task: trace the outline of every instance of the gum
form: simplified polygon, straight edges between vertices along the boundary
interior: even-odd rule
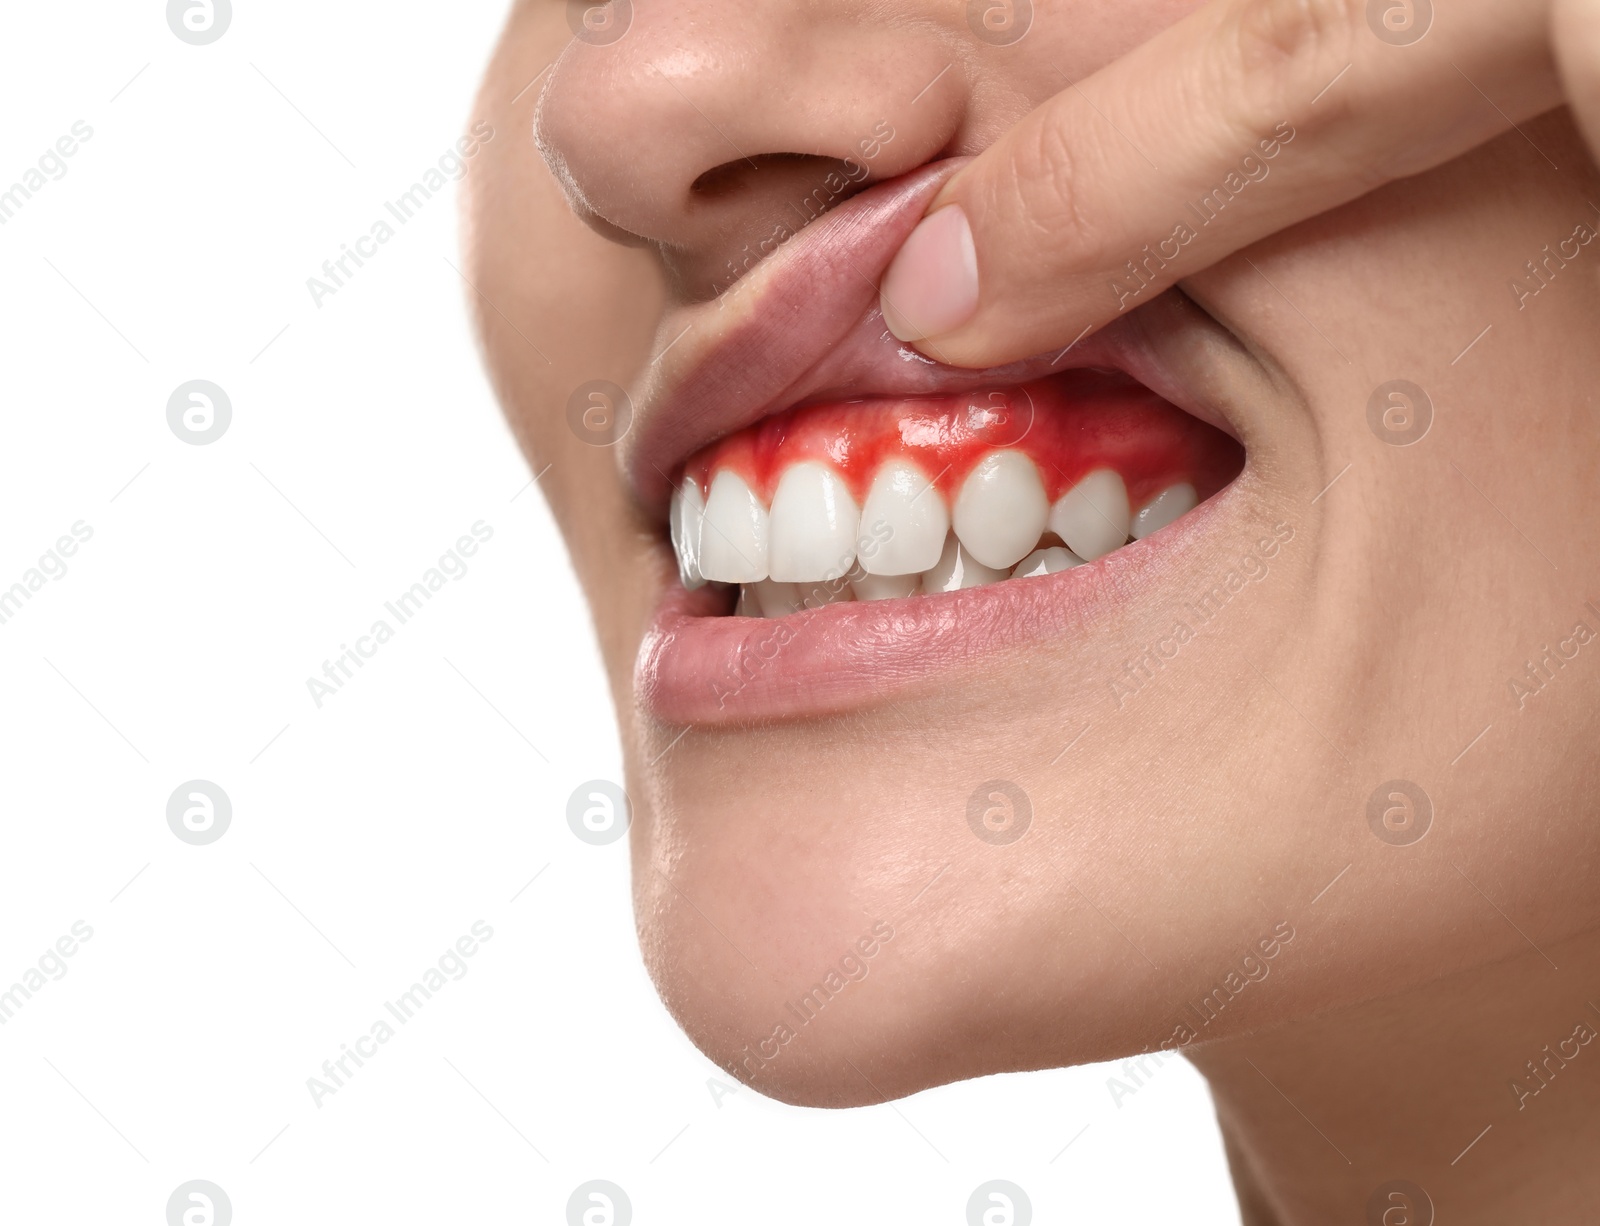
[[[915,464],[951,503],[970,470],[994,448],[1020,449],[1033,459],[1052,503],[1094,469],[1110,468],[1122,476],[1135,509],[1177,481],[1190,481],[1202,501],[1227,484],[1242,469],[1243,449],[1234,440],[1118,372],[1075,370],[1044,380],[952,396],[818,401],[776,413],[694,454],[683,470],[706,494],[715,471],[732,468],[768,506],[784,468],[803,459],[824,462],[840,473],[858,504],[864,502],[874,474],[885,461],[898,458]]]

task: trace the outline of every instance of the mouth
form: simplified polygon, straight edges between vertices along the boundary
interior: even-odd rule
[[[983,372],[944,365],[905,348],[888,333],[877,307],[879,277],[925,205],[959,163],[951,161],[866,191],[789,240],[720,299],[679,309],[664,322],[622,462],[637,499],[663,523],[660,600],[635,666],[636,693],[646,712],[671,723],[714,724],[836,713],[872,703],[992,652],[1063,634],[1087,634],[1154,593],[1192,538],[1213,524],[1246,463],[1226,402],[1192,363],[1163,360],[1161,338],[1135,313],[1062,351]],[[1179,331],[1217,326],[1167,308]]]

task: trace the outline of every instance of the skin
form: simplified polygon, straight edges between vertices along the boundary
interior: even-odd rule
[[[473,169],[465,225],[474,303],[494,384],[566,540],[595,615],[628,765],[637,928],[647,966],[671,1012],[708,1056],[774,1098],[814,1105],[859,1105],[990,1072],[1050,1067],[1152,1051],[1280,925],[1295,934],[1183,1051],[1211,1081],[1248,1223],[1356,1222],[1385,1181],[1405,1178],[1426,1189],[1442,1222],[1572,1221],[1600,1195],[1592,1154],[1600,1126],[1600,1044],[1589,1044],[1522,1103],[1510,1082],[1583,1019],[1600,1028],[1600,902],[1593,887],[1600,637],[1520,702],[1508,682],[1581,620],[1600,633],[1596,515],[1597,245],[1579,255],[1520,310],[1508,281],[1593,211],[1600,183],[1573,118],[1556,110],[1432,168],[1262,237],[1139,309],[1138,327],[1246,446],[1246,473],[1216,503],[1214,526],[1124,599],[1091,639],[996,653],[842,715],[764,725],[662,727],[640,712],[633,663],[660,591],[674,580],[661,517],[634,504],[613,449],[580,442],[565,421],[568,395],[590,379],[636,387],[670,303],[704,296],[712,273],[884,117],[897,131],[872,173],[887,178],[944,155],[982,153],[1070,79],[1089,77],[1193,12],[1191,3],[1040,0],[1028,38],[1008,49],[975,40],[958,5],[899,0],[746,6],[718,0],[636,5],[628,32],[609,47],[573,43],[563,5],[540,0],[515,9],[473,115],[541,140],[511,138],[488,145]],[[1120,705],[1109,682],[1279,523],[1294,536],[1191,644]],[[894,928],[835,1002],[753,1072],[738,1061],[878,921]],[[1367,425],[1373,388],[1400,376],[1427,390],[1435,420],[1421,443],[1396,448]],[[1434,812],[1426,838],[1393,847],[1369,828],[1368,797],[1394,778],[1420,784]],[[1001,777],[1031,798],[1033,825],[1009,846],[976,839],[965,818],[973,790]]]

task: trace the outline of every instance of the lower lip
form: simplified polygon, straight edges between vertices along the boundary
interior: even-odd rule
[[[1235,483],[1166,528],[1090,563],[1051,575],[905,599],[832,604],[771,620],[725,616],[726,597],[706,587],[690,593],[666,578],[666,593],[640,648],[635,671],[635,694],[644,712],[666,723],[705,726],[839,714],[887,699],[991,655],[1063,638],[1092,642],[1137,599],[1143,606],[1157,600],[1196,539],[1212,532],[1234,501]],[[661,573],[671,574],[670,549]]]

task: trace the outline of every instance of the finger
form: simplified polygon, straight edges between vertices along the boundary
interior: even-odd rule
[[[1050,351],[1148,301],[1168,286],[1267,235],[1368,192],[1382,183],[1436,166],[1562,100],[1547,36],[1548,0],[1452,0],[1435,14],[1429,0],[1215,0],[1131,53],[1049,99],[950,180],[898,254],[881,283],[881,307],[893,333],[947,364],[982,367]]]
[[[1600,162],[1600,0],[1555,0],[1551,16],[1551,34],[1555,57],[1567,100],[1584,134],[1592,154]]]

